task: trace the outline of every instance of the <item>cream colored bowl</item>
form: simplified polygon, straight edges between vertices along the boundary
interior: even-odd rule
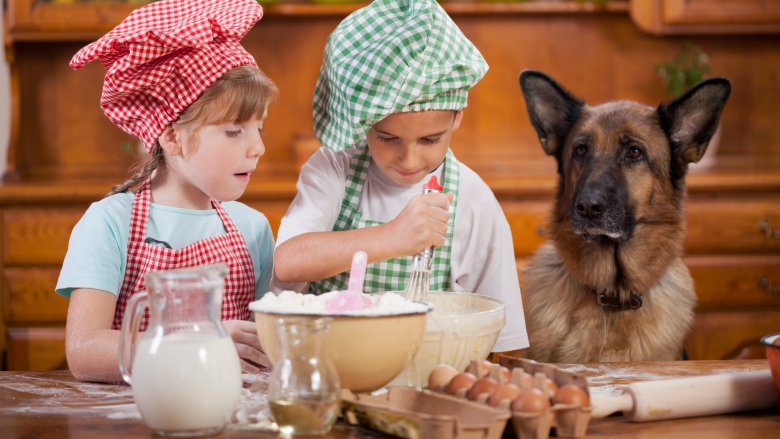
[[[277,330],[278,320],[291,317],[306,317],[310,318],[329,317],[333,319],[330,331],[326,337],[324,352],[329,355],[339,374],[341,386],[354,392],[364,392],[376,390],[386,385],[392,380],[411,362],[421,345],[426,326],[426,316],[431,309],[402,314],[371,316],[320,315],[308,315],[255,311],[255,319],[259,339],[272,363],[276,363],[280,355],[279,339]]]
[[[427,302],[433,305],[433,311],[429,314],[422,346],[409,366],[397,377],[392,381],[391,385],[408,386],[421,388],[426,386],[429,373],[436,366],[442,363],[450,364],[459,370],[464,370],[471,360],[485,359],[492,350],[505,321],[505,306],[503,302],[491,297],[465,292],[446,292],[436,291],[430,293]]]

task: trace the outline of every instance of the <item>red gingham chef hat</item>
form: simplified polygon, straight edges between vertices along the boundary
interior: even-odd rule
[[[71,68],[78,69],[95,60],[99,60],[107,70],[105,77],[100,104],[107,117],[124,131],[140,138],[149,152],[164,129],[173,121],[212,84],[230,69],[243,65],[256,65],[254,58],[240,45],[240,41],[263,14],[262,7],[254,0],[159,0],[134,11],[120,24],[96,41],[81,49],[70,61]]]

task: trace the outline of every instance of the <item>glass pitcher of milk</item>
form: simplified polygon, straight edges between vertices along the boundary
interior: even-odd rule
[[[221,322],[221,305],[227,266],[221,263],[183,269],[152,272],[146,275],[146,292],[135,293],[128,302],[121,329],[119,345],[119,367],[125,381],[131,385],[135,402],[146,424],[157,434],[167,436],[195,436],[216,434],[229,422],[239,402],[242,384],[239,357],[231,338]],[[146,332],[138,332],[147,305],[149,310]]]

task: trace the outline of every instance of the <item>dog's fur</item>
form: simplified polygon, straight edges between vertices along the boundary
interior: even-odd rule
[[[681,257],[686,227],[684,207],[685,190],[684,181],[688,164],[702,159],[732,88],[728,80],[720,78],[702,82],[677,99],[654,108],[633,102],[615,101],[590,107],[544,73],[525,70],[519,78],[531,121],[538,134],[543,150],[557,161],[559,179],[555,205],[548,230],[548,241],[536,253],[525,270],[523,292],[530,345],[527,357],[546,362],[575,362],[661,360],[679,359],[683,350],[683,342],[692,325],[696,298],[692,279]]]

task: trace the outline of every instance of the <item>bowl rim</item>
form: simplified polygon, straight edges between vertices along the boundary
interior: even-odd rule
[[[344,318],[351,319],[362,319],[369,318],[369,319],[385,317],[397,317],[428,314],[433,310],[433,306],[425,302],[413,301],[416,303],[425,307],[424,309],[409,311],[365,314],[349,314],[345,313],[341,314],[333,313],[309,313],[297,311],[260,310],[251,309],[252,312],[258,314],[266,314],[271,316],[288,317],[304,317],[325,318],[340,319]]]
[[[481,316],[481,315],[497,313],[502,309],[506,320],[506,303],[495,297],[464,291],[432,291],[429,293],[445,293],[449,295],[467,295],[479,297],[481,299],[489,301],[497,305],[495,308],[471,313],[468,314],[469,318]],[[436,316],[440,319],[446,319],[450,315]],[[428,303],[427,301],[422,303]],[[392,292],[398,292],[394,291],[389,291]]]
[[[763,336],[760,340],[761,344],[762,344],[769,347],[776,348],[780,349],[780,345],[777,345],[773,343],[777,338],[780,338],[780,332],[776,332]]]

